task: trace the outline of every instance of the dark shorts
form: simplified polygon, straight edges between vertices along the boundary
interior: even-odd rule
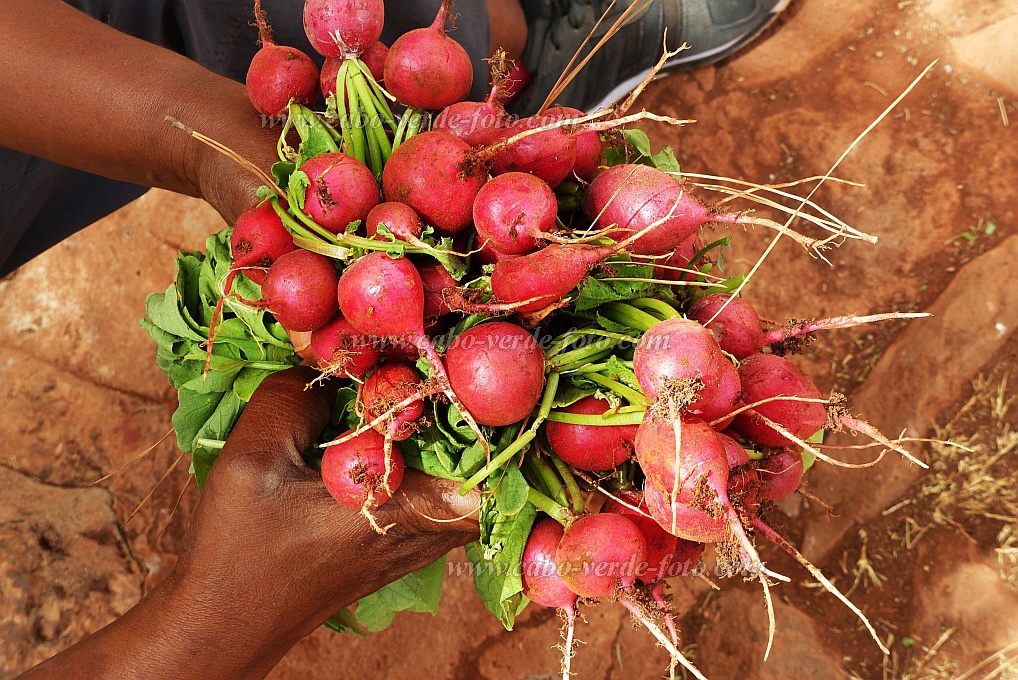
[[[144,194],[148,188],[108,179],[0,148],[0,278],[55,244]],[[181,53],[217,73],[242,82],[257,47],[257,31],[252,25],[252,0],[66,0],[71,5],[121,31]],[[487,74],[484,59],[489,55],[490,39],[486,0],[460,0],[454,9],[460,16],[453,37],[465,47],[473,60],[475,74]],[[431,24],[442,0],[385,0],[386,18],[382,41],[389,44],[406,31]],[[262,0],[278,43],[295,46],[318,58],[303,32],[301,0]],[[471,99],[484,99],[488,77],[481,75],[475,78]]]

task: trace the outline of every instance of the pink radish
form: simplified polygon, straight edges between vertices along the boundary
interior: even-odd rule
[[[332,321],[311,333],[310,346],[316,368],[324,373],[341,377],[360,379],[379,362],[381,355],[375,340],[358,332],[343,318],[342,314],[337,314]]]
[[[467,171],[464,164],[469,145],[461,139],[444,132],[428,132],[413,137],[394,150],[383,171],[382,182],[386,200],[407,203],[426,221],[443,235],[457,234],[471,224],[473,202],[488,177],[480,170]]]
[[[473,219],[480,243],[490,244],[495,250],[507,254],[526,254],[536,249],[540,240],[555,227],[558,209],[556,196],[548,184],[534,176],[524,173],[513,172],[497,176],[488,182],[478,193],[473,206]]]
[[[544,606],[564,609],[568,612],[573,610],[578,596],[568,588],[559,575],[558,565],[555,561],[555,553],[564,533],[563,526],[551,518],[545,517],[540,519],[534,524],[524,549],[522,561],[523,594],[533,601]]]
[[[424,289],[424,315],[426,320],[435,319],[452,311],[445,298],[445,291],[457,287],[458,283],[442,264],[435,262],[418,267]]]
[[[524,549],[521,566],[522,572],[523,594],[538,604],[559,609],[564,613],[567,624],[563,665],[563,675],[568,678],[571,657],[573,652],[577,595],[568,588],[560,576],[555,556],[557,548],[564,534],[563,526],[553,519],[545,517],[537,520],[532,528]]]
[[[608,513],[582,516],[566,529],[555,553],[555,561],[559,565],[562,579],[573,592],[582,597],[593,598],[612,596],[619,590],[629,592],[636,580],[640,565],[646,561],[647,553],[646,540],[638,527],[628,518],[615,514]]]
[[[495,86],[484,102],[461,102],[450,105],[441,111],[432,124],[432,131],[443,131],[458,137],[472,147],[476,147],[490,144],[498,134],[511,123],[511,119],[497,99],[499,87]]]
[[[592,426],[548,421],[545,426],[547,439],[553,451],[564,461],[580,470],[598,472],[610,470],[630,459],[638,426]],[[589,415],[603,415],[611,411],[609,401],[590,396],[560,410],[565,413]]]
[[[545,381],[545,362],[544,355],[534,338],[521,327],[505,322],[489,322],[469,329],[455,338],[446,352],[445,363],[452,388],[479,424],[491,426],[508,426],[528,417],[541,399]]]
[[[392,450],[387,470],[383,437],[373,430],[368,430],[346,442],[328,447],[323,455],[321,472],[324,483],[330,494],[343,506],[365,511],[372,510],[385,504],[400,485],[404,474],[404,463],[402,455],[396,450]]]
[[[755,508],[759,503],[760,482],[757,470],[749,465],[751,460],[745,449],[731,437],[723,433],[719,433],[718,435],[724,446],[729,469],[728,495],[736,506]]]
[[[707,504],[702,508],[683,500],[670,501],[669,494],[648,483],[644,490],[644,498],[650,513],[662,528],[686,540],[703,543],[715,543],[725,541],[730,536],[726,516],[719,513],[721,509],[715,503]]]
[[[651,399],[674,405],[675,409],[698,410],[710,402],[718,388],[723,366],[727,361],[710,332],[694,321],[686,319],[671,319],[658,323],[643,335],[634,353],[634,370],[644,394]]]
[[[576,159],[574,164],[573,173],[581,180],[590,181],[596,176],[603,161],[603,156],[606,146],[598,131],[579,132],[573,133],[576,143]],[[555,116],[561,119],[577,119],[585,116],[585,113],[577,109],[566,107],[557,106],[547,110],[547,115]]]
[[[671,256],[663,260],[658,260],[653,272],[653,277],[660,280],[689,282],[695,280],[696,274],[689,271],[679,271],[693,269],[695,265],[693,259],[703,248],[702,240],[694,233],[673,249]]]
[[[483,265],[492,265],[504,259],[509,259],[519,256],[505,254],[498,251],[493,248],[490,243],[478,244],[476,256],[478,261]]]
[[[260,0],[255,1],[255,15],[262,46],[253,59],[247,73],[246,84],[250,100],[256,109],[263,115],[274,118],[285,117],[291,100],[309,106],[317,102],[319,78],[317,67],[308,55],[296,48],[277,45],[272,40],[272,32],[267,22]]]
[[[268,268],[280,257],[296,249],[292,236],[268,202],[260,206],[247,210],[238,218],[231,235],[231,250],[235,268],[253,268],[244,270],[244,275],[253,282],[262,284],[268,273],[263,268]]]
[[[757,471],[760,481],[760,497],[768,500],[777,501],[789,496],[797,490],[803,478],[804,470],[802,454],[797,448],[786,447],[768,456],[757,466]]]
[[[409,31],[398,38],[391,47],[385,62],[384,74],[387,89],[401,103],[408,107],[425,110],[439,110],[465,99],[471,89],[473,81],[473,70],[470,57],[462,46],[446,34],[445,26],[448,15],[448,3],[443,3],[431,27]]]
[[[754,308],[743,298],[720,293],[709,295],[698,301],[689,312],[689,316],[707,327],[714,335],[722,349],[740,360],[758,352],[764,345],[764,334],[760,318]]]
[[[732,213],[722,213],[706,208],[687,192],[682,183],[672,176],[658,169],[643,165],[621,164],[608,169],[595,178],[585,195],[584,208],[587,215],[600,228],[613,228],[609,235],[617,240],[624,238],[666,218],[671,217],[640,238],[629,250],[635,254],[658,255],[669,252],[707,223],[752,224],[763,223],[759,220]]]
[[[409,243],[419,241],[425,227],[414,209],[404,203],[390,202],[384,202],[371,209],[365,220],[367,237],[374,239],[378,238],[378,225],[383,225],[394,236],[398,239]]]
[[[434,375],[434,393],[442,392],[455,405],[477,438],[487,447],[487,442],[470,412],[451,387],[442,359],[425,333],[424,318],[424,290],[420,275],[412,263],[405,258],[392,259],[385,253],[376,251],[360,257],[344,271],[339,283],[338,294],[339,305],[344,315],[354,328],[369,336],[407,342],[416,347],[428,363]]]
[[[674,422],[655,416],[650,411],[639,427],[635,441],[637,458],[648,481],[669,495],[678,490],[692,494],[694,486],[702,476],[727,480],[728,466],[723,444],[714,430],[702,420],[693,416],[685,416]],[[681,438],[677,447],[675,441],[677,429],[681,431]],[[687,499],[687,495],[680,495],[682,499]]]
[[[344,57],[348,55],[360,55],[378,41],[381,35],[384,22],[384,3],[380,0],[306,0],[304,10],[304,25],[306,34],[313,47],[325,57]]]
[[[827,424],[827,410],[819,391],[810,379],[797,367],[786,359],[773,355],[755,354],[743,360],[739,370],[744,394],[744,401],[748,404],[779,396],[804,398],[817,401],[777,400],[755,406],[750,410],[739,414],[733,424],[733,429],[746,439],[765,446],[781,447],[795,444],[765,422],[762,417],[774,422],[802,440],[807,439]]]
[[[619,500],[609,499],[601,509],[602,513],[607,512],[625,516],[635,523],[642,533],[647,543],[647,553],[646,568],[638,575],[640,580],[647,584],[653,584],[671,575],[673,570],[672,566],[677,558],[681,558],[680,563],[691,561],[695,566],[703,552],[703,546],[676,537],[665,531],[648,513],[643,494],[637,491],[624,491],[619,493]]]
[[[318,224],[333,233],[341,233],[353,222],[365,220],[371,209],[379,204],[378,185],[372,172],[362,163],[352,157],[342,153],[326,153],[306,161],[299,169],[307,174],[311,184],[306,189],[304,211]]]
[[[366,420],[373,421],[394,407],[420,391],[422,378],[414,369],[407,365],[396,363],[387,363],[377,368],[365,382],[361,394]],[[394,441],[402,441],[410,437],[417,429],[414,424],[422,415],[425,402],[421,399],[413,402],[393,415],[389,423],[380,423],[375,429],[384,435],[388,434]]]
[[[389,49],[381,42],[374,42],[360,57],[375,80],[381,85],[384,81],[384,62]],[[338,73],[345,59],[341,56],[338,57],[330,57],[325,60],[321,73],[321,91],[325,98],[331,97],[336,92]]]
[[[332,261],[325,257],[302,249],[298,249],[283,255],[271,266],[262,288],[262,300],[256,305],[268,309],[282,326],[288,330],[300,332],[313,331],[325,325],[335,316],[337,309],[335,290],[339,278]]]
[[[576,158],[576,138],[559,128],[533,134],[510,144],[509,140],[520,133],[549,125],[560,119],[556,116],[547,115],[521,119],[500,133],[481,155],[492,158],[492,174],[498,175],[510,172],[524,172],[535,175],[552,187],[556,187],[572,173]]]
[[[726,429],[735,418],[731,414],[742,404],[742,391],[741,382],[738,371],[730,361],[725,361],[720,364],[721,369],[717,385],[717,389],[711,398],[699,408],[699,416],[712,425],[715,430],[720,431]]]

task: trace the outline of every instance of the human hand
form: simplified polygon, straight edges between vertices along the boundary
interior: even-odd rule
[[[304,464],[300,454],[312,446],[329,419],[336,390],[328,386],[305,389],[318,373],[306,368],[296,368],[268,377],[249,402],[212,470],[187,531],[179,561],[169,577],[122,618],[26,674],[28,679],[73,677],[83,667],[94,678],[208,677],[226,680],[264,677],[291,647],[342,608],[413,571],[429,565],[454,548],[477,538],[477,496],[459,497],[456,485],[409,469],[393,499],[373,512],[381,526],[393,524],[386,535],[378,535],[358,512],[340,505],[329,495],[318,473]]]

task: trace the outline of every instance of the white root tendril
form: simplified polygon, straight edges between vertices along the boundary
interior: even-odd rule
[[[621,601],[628,611],[650,631],[658,641],[669,653],[672,659],[680,664],[698,680],[708,680],[705,676],[689,661],[656,624],[641,610],[640,606],[627,598],[623,597]]]
[[[753,527],[760,531],[766,538],[785,551],[809,571],[811,575],[821,583],[826,590],[846,605],[863,623],[878,646],[885,655],[890,653],[865,615],[823,575],[821,571],[811,563],[789,543],[768,525],[759,519],[754,519]]]

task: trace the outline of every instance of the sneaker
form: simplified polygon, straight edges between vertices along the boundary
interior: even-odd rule
[[[688,70],[719,61],[745,46],[771,24],[791,0],[654,0],[651,5],[637,15],[598,51],[554,103],[591,112],[602,110],[621,100],[646,76],[661,57],[666,28],[670,50],[686,42],[690,47],[669,60],[661,73]],[[512,113],[529,116],[538,110],[575,53],[611,4],[611,0],[522,0],[527,15],[529,35],[521,66],[533,76],[530,83],[509,108]],[[585,47],[584,56],[604,36],[616,19],[637,0],[618,0]]]

